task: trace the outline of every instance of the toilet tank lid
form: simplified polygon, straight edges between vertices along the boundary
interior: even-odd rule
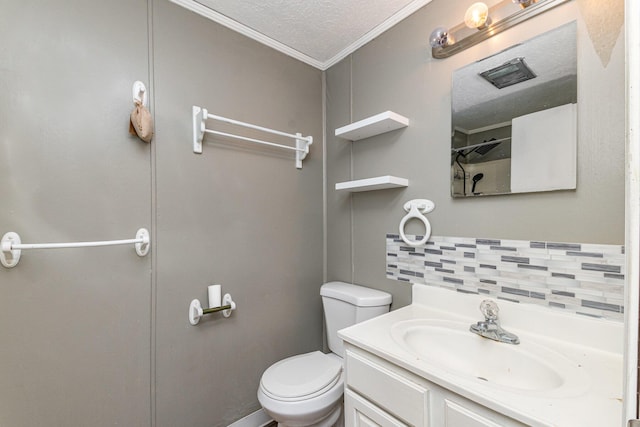
[[[392,294],[358,285],[335,281],[323,284],[320,292],[321,296],[332,298],[344,301],[356,306],[364,307],[373,306],[382,306],[392,304]]]

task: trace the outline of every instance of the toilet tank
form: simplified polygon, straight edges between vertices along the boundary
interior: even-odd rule
[[[324,312],[328,346],[331,351],[340,357],[344,357],[344,348],[342,340],[337,334],[339,330],[363,321],[376,317],[389,311],[392,297],[389,293],[361,286],[336,281],[325,283],[321,288],[321,294]]]

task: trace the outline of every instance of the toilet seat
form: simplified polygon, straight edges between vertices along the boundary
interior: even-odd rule
[[[264,394],[275,400],[286,402],[297,402],[314,398],[330,390],[340,380],[342,372],[342,364],[338,359],[325,354],[319,351],[293,356],[282,360],[269,367],[264,373],[261,380],[260,386]]]

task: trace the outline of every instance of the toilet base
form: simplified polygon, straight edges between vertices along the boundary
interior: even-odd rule
[[[343,403],[341,403],[326,417],[318,422],[304,427],[344,427]],[[301,426],[293,426],[286,424],[278,423],[278,427],[303,427]]]

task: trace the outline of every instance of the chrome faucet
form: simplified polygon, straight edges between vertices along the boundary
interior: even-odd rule
[[[485,317],[485,321],[480,321],[470,326],[470,331],[475,333],[483,337],[497,341],[512,344],[519,344],[520,342],[519,338],[514,334],[506,331],[498,324],[498,317],[499,309],[497,303],[491,300],[483,300],[480,305],[480,310]]]

